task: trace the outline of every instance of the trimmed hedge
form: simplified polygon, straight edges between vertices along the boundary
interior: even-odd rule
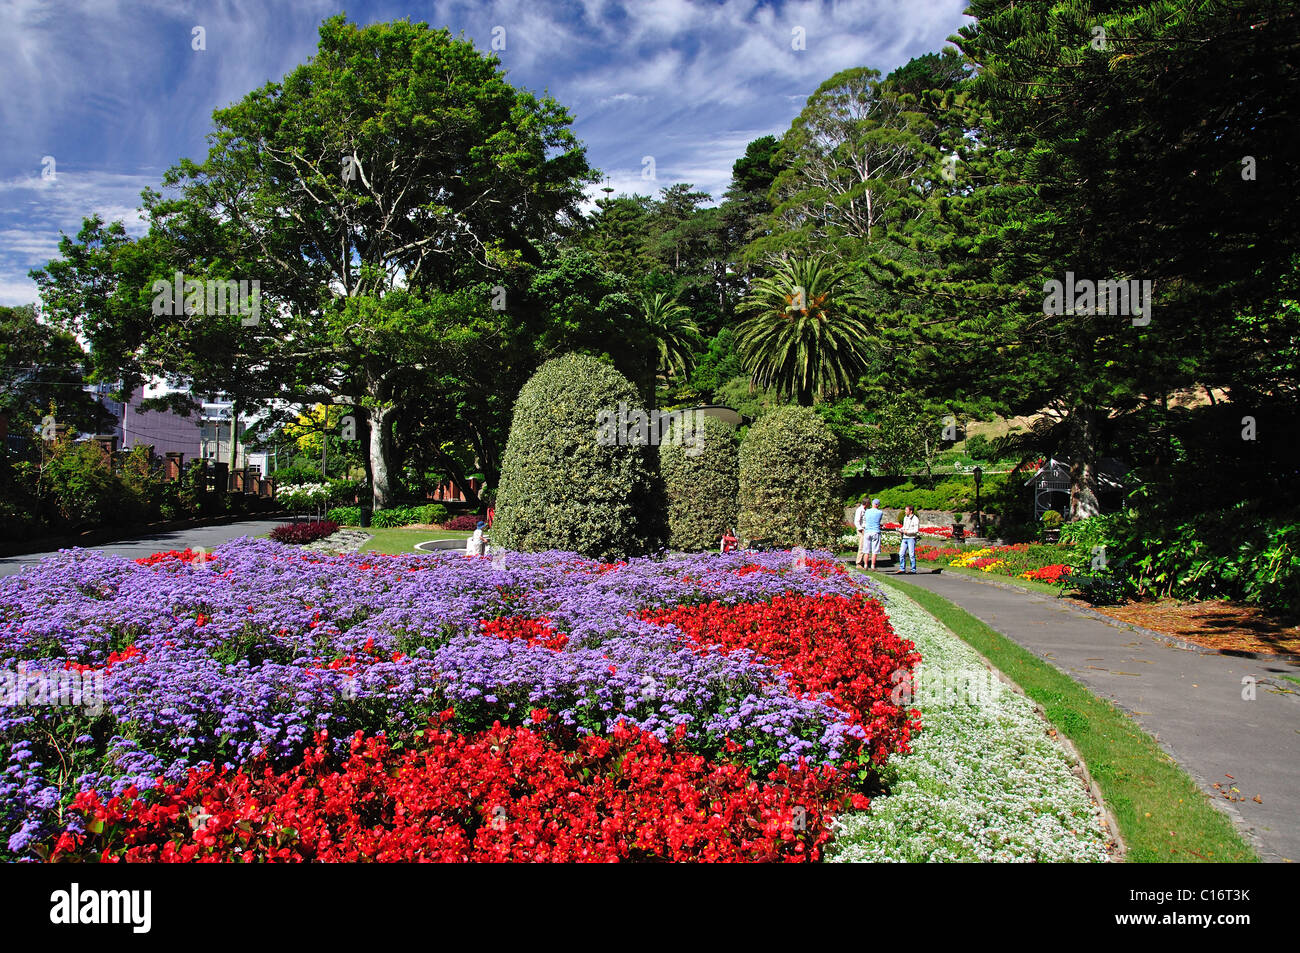
[[[662,496],[650,448],[631,441],[600,440],[599,414],[603,411],[617,413],[621,403],[632,409],[638,406],[637,390],[617,370],[587,355],[570,354],[545,363],[523,387],[517,399],[499,481],[493,536],[500,545],[517,551],[572,550],[590,558],[608,559],[644,553],[661,546],[664,534]]]
[[[744,538],[765,540],[783,547],[834,548],[843,521],[842,482],[839,473],[837,440],[825,422],[809,407],[783,407],[760,418],[750,429],[739,450],[739,531]]]
[[[738,439],[734,428],[718,418],[696,413],[691,420],[674,423],[665,442],[659,446],[660,471],[665,485],[670,548],[685,551],[699,551],[716,547],[725,531],[737,523],[739,482]]]

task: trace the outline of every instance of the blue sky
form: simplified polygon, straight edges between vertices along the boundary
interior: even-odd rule
[[[404,18],[450,28],[489,50],[495,27],[504,27],[505,49],[496,53],[513,84],[556,96],[576,117],[575,132],[587,145],[590,164],[604,172],[617,192],[651,192],[681,180],[720,197],[734,162],[750,139],[783,132],[819,83],[840,69],[865,65],[887,71],[920,54],[937,49],[964,23],[965,0],[835,0],[831,3],[679,0],[480,0],[476,2],[355,2],[340,6],[340,0],[0,0],[0,272],[0,304],[20,304],[36,299],[27,271],[56,255],[59,231],[75,234],[83,217],[95,213],[139,231],[139,194],[181,157],[202,158],[212,112],[269,80],[278,80],[314,52],[319,21],[342,10],[359,23]],[[642,180],[642,157],[655,156],[656,182]],[[206,50],[192,50],[193,27],[204,27]],[[795,27],[802,28],[806,49],[791,49]]]

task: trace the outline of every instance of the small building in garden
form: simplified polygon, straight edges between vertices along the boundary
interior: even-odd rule
[[[1034,519],[1039,521],[1045,512],[1054,510],[1068,516],[1070,505],[1070,462],[1064,459],[1048,458],[1024,484],[1025,488],[1033,485],[1034,499]],[[1097,469],[1098,501],[1104,510],[1118,508],[1122,500],[1125,487],[1123,481],[1129,467],[1115,458],[1105,457],[1098,460]]]

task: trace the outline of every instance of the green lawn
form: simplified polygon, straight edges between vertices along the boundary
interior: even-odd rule
[[[1063,673],[940,596],[885,573],[879,581],[899,588],[1024,689],[1028,696],[1043,706],[1050,722],[1077,747],[1117,821],[1128,851],[1127,859],[1134,862],[1255,862],[1259,859],[1225,815],[1216,809],[1190,778],[1132,719]]]
[[[435,539],[466,539],[471,533],[458,531],[422,530],[399,528],[381,528],[369,527],[364,530],[372,534],[372,538],[362,546],[362,550],[391,554],[414,553],[416,544]]]

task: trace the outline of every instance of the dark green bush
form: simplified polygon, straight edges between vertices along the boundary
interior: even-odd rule
[[[498,486],[494,538],[503,547],[520,551],[571,550],[596,559],[643,553],[662,545],[665,533],[662,491],[655,474],[653,449],[635,439],[619,441],[618,436],[637,438],[614,426],[601,433],[601,412],[618,416],[621,403],[625,414],[638,408],[637,390],[613,368],[589,356],[572,354],[545,363],[524,386],[518,396]]]
[[[990,461],[996,459],[997,454],[993,443],[986,437],[982,435],[975,435],[968,438],[965,443],[965,453],[974,460],[983,461]]]
[[[659,450],[660,468],[666,495],[670,547],[683,551],[699,551],[716,547],[725,531],[736,525],[738,512],[738,439],[734,428],[717,418],[701,414],[696,414],[674,424]]]
[[[810,408],[784,407],[766,415],[752,426],[739,450],[739,531],[744,538],[767,540],[780,547],[833,548],[843,521],[842,491],[836,438],[821,418]]]

